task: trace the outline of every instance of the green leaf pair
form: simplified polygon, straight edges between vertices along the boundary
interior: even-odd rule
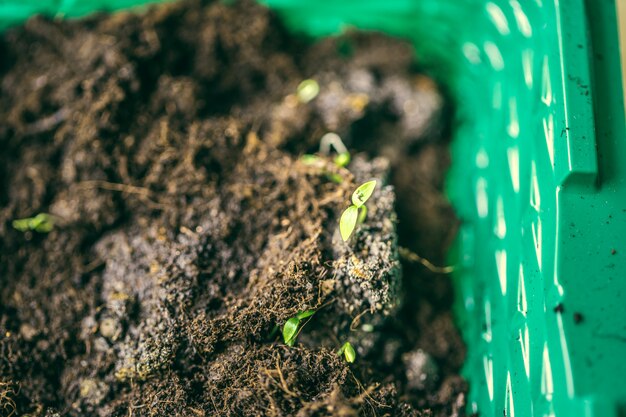
[[[350,342],[346,342],[338,351],[337,353],[339,356],[343,355],[345,359],[348,363],[352,363],[355,361],[356,357],[356,353],[353,347]]]
[[[301,324],[302,320],[308,318],[314,314],[316,310],[306,310],[295,314],[297,315],[291,318],[286,321],[283,327],[283,338],[285,343],[289,346],[294,346],[296,340],[300,330],[301,330]]]
[[[344,211],[340,219],[340,233],[343,240],[347,241],[352,234],[358,222],[361,223],[365,220],[367,213],[367,209],[365,205],[366,201],[370,198],[374,191],[377,183],[377,180],[371,180],[358,187],[352,194],[351,200],[353,204]]]
[[[12,224],[13,228],[22,232],[31,231],[35,231],[39,233],[48,233],[53,229],[54,225],[54,217],[48,214],[44,213],[40,213],[33,217],[13,220]]]

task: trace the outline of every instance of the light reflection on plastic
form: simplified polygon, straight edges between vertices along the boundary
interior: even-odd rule
[[[521,349],[522,351],[522,356],[525,370],[527,378],[531,377],[530,376],[530,360],[529,337],[529,331],[527,326],[524,326],[524,329],[519,331]]]
[[[518,113],[517,108],[517,101],[515,97],[510,97],[508,105],[509,105],[509,123],[507,127],[507,132],[511,138],[518,138],[520,130]]]
[[[493,368],[492,359],[485,356],[483,358],[483,363],[488,392],[490,400],[493,401],[494,397],[494,389],[493,372]]]
[[[506,235],[506,222],[504,212],[504,202],[502,196],[498,196],[496,203],[496,224],[495,233],[498,238],[504,239]]]
[[[533,88],[533,61],[534,53],[532,49],[525,49],[522,53],[522,61],[524,76],[525,81],[528,88],[531,89]]]
[[[510,4],[513,9],[514,14],[516,19],[518,28],[523,36],[529,39],[532,35],[532,28],[530,24],[529,19],[523,11],[519,3],[515,0],[511,0]]]
[[[520,263],[519,273],[518,290],[518,310],[525,316],[528,308],[527,303],[524,274],[522,264]]]
[[[551,112],[547,117],[543,119],[544,135],[546,141],[546,145],[550,159],[552,167],[554,168],[554,117]]]
[[[565,330],[563,324],[563,315],[561,314],[556,315],[557,325],[559,332],[562,354],[563,360],[563,364],[565,375],[565,382],[567,389],[568,394],[571,398],[574,394],[573,376],[571,364],[567,342],[565,334]]]
[[[537,262],[540,270],[542,267],[542,224],[541,219],[542,218],[538,217],[536,222],[533,222],[531,226],[534,243],[536,255]]]
[[[542,92],[541,94],[543,103],[549,106],[552,104],[552,89],[550,77],[550,72],[548,60],[548,56],[545,56],[544,58],[542,70]]]
[[[495,252],[496,262],[496,266],[501,288],[502,296],[506,295],[507,287],[507,275],[506,271],[507,263],[507,254],[505,250],[496,250]]]
[[[489,163],[489,158],[487,153],[484,147],[482,147],[477,151],[476,158],[476,166],[479,168],[484,169],[488,167]]]
[[[539,213],[541,201],[539,190],[537,174],[535,159],[531,163],[531,189],[530,202],[532,207]]]
[[[506,407],[505,413],[504,414],[509,417],[514,417],[515,415],[513,399],[511,381],[511,377],[510,372],[507,372],[506,395],[507,402]]]
[[[484,47],[485,53],[486,53],[492,67],[496,71],[500,71],[504,69],[504,61],[501,53],[499,49],[496,44],[490,41],[484,41]]]
[[[489,15],[496,28],[502,35],[506,35],[510,34],[510,30],[508,22],[501,8],[494,3],[489,2],[486,4],[486,8]]]
[[[501,82],[495,82],[493,86],[492,105],[492,107],[496,110],[498,110],[502,108],[502,86]]]
[[[475,44],[470,42],[463,43],[462,49],[463,53],[468,61],[473,64],[477,65],[481,63],[480,50]]]
[[[509,169],[511,176],[512,185],[515,192],[518,193],[520,188],[520,183],[519,152],[518,148],[515,146],[507,149],[507,154]]]
[[[548,350],[547,342],[545,342],[543,352],[542,372],[541,383],[541,391],[544,396],[547,400],[551,402],[554,390],[552,373]]]
[[[476,183],[476,200],[478,216],[483,218],[487,217],[488,213],[488,207],[487,186],[487,182],[485,178],[479,178]]]

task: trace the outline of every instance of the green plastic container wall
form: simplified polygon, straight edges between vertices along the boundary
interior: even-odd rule
[[[615,0],[269,0],[265,0],[293,30],[317,36],[336,34],[348,27],[379,30],[409,39],[415,46],[417,59],[450,91],[457,108],[456,134],[452,145],[452,164],[447,191],[463,223],[451,257],[459,266],[454,278],[458,292],[456,313],[469,350],[464,371],[471,385],[467,410],[485,416],[625,417],[626,413],[626,360],[626,198],[626,133]],[[60,1],[46,0],[0,1],[0,28],[15,24],[36,13],[77,17],[93,10],[114,10],[148,2],[140,0]]]
[[[80,17],[96,11],[113,11],[155,2],[164,2],[168,0],[23,0],[19,1],[13,0],[0,0],[0,31],[6,28],[22,22],[35,14],[41,14],[58,18],[63,18]]]

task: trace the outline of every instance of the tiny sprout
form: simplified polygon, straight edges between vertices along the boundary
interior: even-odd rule
[[[349,152],[344,152],[339,154],[334,158],[334,162],[336,166],[340,167],[344,167],[349,164],[349,163],[351,159]]]
[[[340,136],[333,132],[329,132],[322,137],[320,141],[320,153],[324,155],[330,155],[331,146],[338,154],[334,159],[335,165],[341,168],[349,164],[351,157],[349,152],[347,148],[343,142]]]
[[[320,89],[319,84],[315,80],[311,79],[308,79],[301,81],[297,88],[297,97],[300,102],[305,104],[313,100],[319,93]]]
[[[349,152],[347,148],[343,142],[340,136],[333,132],[329,132],[322,137],[320,141],[320,153],[325,155],[329,155],[331,147],[340,155],[344,154],[348,154],[348,163],[349,161]],[[345,159],[345,155],[343,158]]]
[[[340,233],[343,240],[347,241],[353,232],[357,224],[364,222],[367,214],[367,209],[365,205],[366,201],[370,198],[377,184],[376,179],[363,184],[356,189],[352,195],[351,199],[353,204],[346,209],[342,214],[340,220]]]
[[[54,225],[54,217],[48,214],[44,213],[40,213],[33,217],[13,220],[12,224],[13,228],[22,232],[31,231],[35,231],[39,233],[48,233],[53,229]]]
[[[346,166],[350,163],[351,159],[350,153],[339,136],[335,133],[330,132],[323,136],[320,141],[320,148],[319,153],[324,156],[329,156],[332,148],[338,153],[334,158],[333,161],[337,167],[342,168]],[[322,166],[324,165],[324,161],[322,157],[312,154],[305,154],[300,157],[300,159],[305,165]]]
[[[326,175],[327,179],[337,184],[341,184],[343,182],[343,178],[340,174],[329,172]]]
[[[322,169],[325,165],[324,160],[320,157],[316,155],[310,154],[305,154],[300,157],[300,160],[304,165],[317,167]],[[341,184],[344,179],[340,174],[331,172],[332,171],[323,170],[323,173],[327,179],[337,184]]]
[[[353,347],[350,342],[346,342],[338,351],[337,353],[339,356],[343,355],[345,359],[348,363],[352,363],[355,361],[356,357],[356,353]]]
[[[283,339],[285,343],[289,346],[294,346],[297,337],[301,328],[301,324],[302,320],[308,318],[314,314],[316,310],[306,310],[295,314],[297,315],[291,318],[286,321],[283,327]]]
[[[374,331],[374,327],[372,324],[366,323],[367,324],[363,324],[361,328],[364,332],[370,333]]]
[[[300,157],[301,162],[305,164],[306,165],[317,165],[322,164],[322,158],[316,155],[310,154],[305,154]]]

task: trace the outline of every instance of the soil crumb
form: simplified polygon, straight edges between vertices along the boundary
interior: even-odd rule
[[[440,266],[456,230],[456,219],[441,190],[449,161],[447,147],[451,110],[438,86],[418,71],[409,44],[377,34],[356,32],[315,42],[289,34],[270,11],[247,0],[228,5],[219,2],[191,0],[151,7],[144,12],[94,16],[75,21],[55,21],[38,16],[0,36],[0,380],[0,415],[46,416],[464,416],[466,384],[459,374],[465,350],[451,318],[452,288],[447,277],[401,257],[400,252],[412,251]],[[367,215],[347,243],[340,238],[338,221],[357,185],[376,178],[377,189],[367,203]],[[339,135],[351,151],[351,161],[346,167],[336,164],[332,155],[319,154],[320,138],[330,131]],[[294,347],[283,343],[281,331],[285,321],[308,309],[316,313],[302,321]],[[321,89],[311,101],[297,97],[297,86],[305,79],[314,79]],[[357,352],[354,364],[336,353],[348,341]]]

